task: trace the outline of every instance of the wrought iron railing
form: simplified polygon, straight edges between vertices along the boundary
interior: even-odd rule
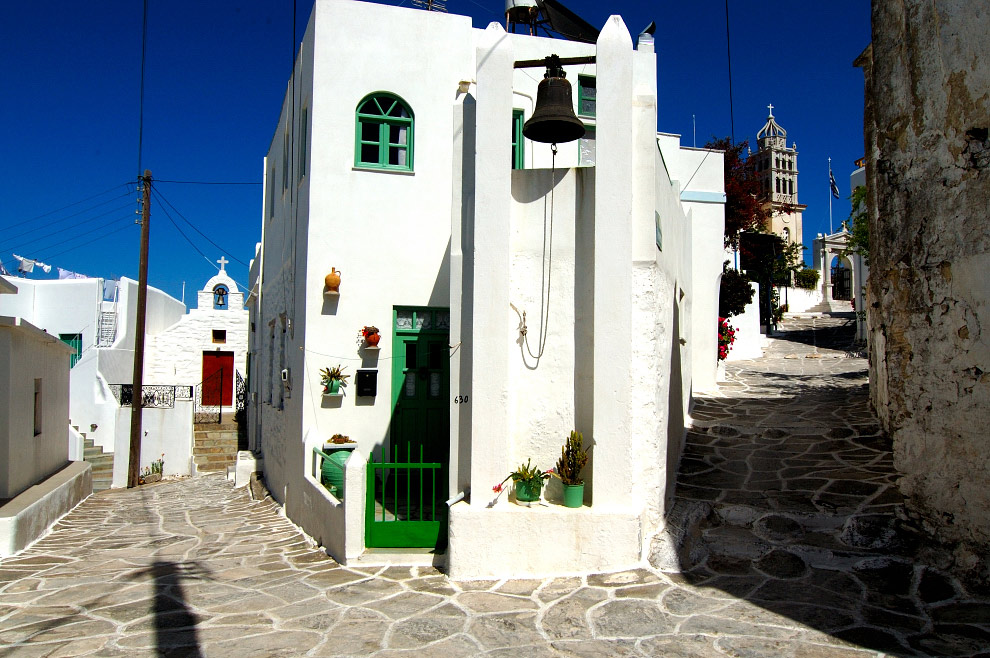
[[[222,423],[223,393],[225,381],[224,370],[221,368],[195,386],[195,401],[194,422],[199,424]]]
[[[246,400],[246,383],[240,372],[235,370],[235,379],[230,403],[224,403],[225,392],[230,393],[229,371],[222,369],[215,372],[194,387],[194,397],[195,403],[194,422],[200,424],[221,423],[223,410],[226,406],[229,411],[240,411],[245,408]]]
[[[176,386],[166,385],[142,385],[142,408],[174,408],[176,396]],[[132,406],[133,400],[133,384],[110,384],[110,389],[120,406]]]
[[[244,379],[239,371],[235,371],[235,411],[241,411],[245,409],[246,401],[246,384]]]

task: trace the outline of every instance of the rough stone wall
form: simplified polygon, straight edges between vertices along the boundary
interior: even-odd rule
[[[990,38],[990,5],[983,0],[872,0],[873,44],[858,61],[866,73],[866,124],[867,178],[871,193],[871,270],[868,285],[871,399],[894,443],[896,468],[904,474],[900,484],[912,509],[941,540],[990,548],[990,344],[990,315],[988,311],[990,272]],[[962,566],[976,566],[974,552],[962,551]]]

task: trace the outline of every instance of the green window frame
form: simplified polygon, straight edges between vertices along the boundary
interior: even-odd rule
[[[591,117],[596,117],[596,80],[595,76],[583,75],[578,75],[578,116]]]
[[[400,171],[413,171],[414,143],[414,115],[409,105],[397,95],[385,92],[376,92],[367,96],[360,101],[356,109],[355,150],[355,167]]]
[[[523,109],[513,109],[512,122],[512,169],[524,169],[524,157],[525,151],[524,147],[525,141],[523,137],[524,116]]]
[[[70,368],[74,366],[81,357],[82,347],[82,333],[64,334],[60,333],[59,338],[62,342],[71,347],[74,351],[70,358]]]

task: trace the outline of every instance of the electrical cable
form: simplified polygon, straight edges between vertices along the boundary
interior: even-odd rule
[[[104,230],[108,226],[116,225],[120,222],[131,219],[129,215],[108,222],[101,226],[86,232],[74,234],[73,236],[42,248],[43,249],[51,249],[56,247],[73,241],[82,236],[89,235],[98,231]],[[54,257],[46,252],[41,254],[34,260],[47,261]],[[35,253],[43,250],[40,249],[33,249]],[[9,263],[4,263],[5,267]],[[64,251],[59,253],[65,253]]]
[[[75,202],[62,207],[31,218],[25,219],[7,226],[8,230],[24,224],[38,220],[99,197],[104,195],[120,187],[133,185],[133,183],[128,182],[116,185],[100,193]],[[123,196],[129,195],[132,191],[128,190]],[[93,207],[91,209],[106,204],[99,204]],[[75,214],[80,214],[87,211],[85,210]]]
[[[25,246],[47,239],[51,235],[46,235],[42,237],[33,239],[15,246],[11,246],[12,242],[4,242],[0,247],[0,251],[5,251],[8,249],[14,249],[23,250]],[[131,204],[129,202],[121,207],[114,208],[78,223],[74,226],[78,227],[95,221],[107,215],[125,209]],[[64,218],[51,224],[24,232],[10,239],[19,237],[44,229],[48,229],[55,224],[65,221],[70,218]]]
[[[144,96],[146,63],[146,56],[148,17],[148,0],[144,0],[143,4],[141,64],[140,73],[139,110],[138,142],[137,157],[137,179],[141,180],[143,175],[142,166],[143,124]]]
[[[166,198],[154,187],[152,187],[152,192],[158,200],[169,207],[185,222],[215,247],[238,263],[249,268],[249,264],[236,257],[235,255],[229,252],[215,242],[199,229],[179,211],[175,207],[170,201]]]
[[[168,211],[163,205],[161,208],[166,217],[173,225],[179,233],[208,264],[219,272],[220,268],[203,252],[198,248],[173,219]],[[232,278],[237,285],[247,291],[248,287]],[[152,187],[152,193],[158,196],[157,191]],[[230,277],[229,273],[226,274]]]
[[[131,227],[129,221],[128,223],[112,231],[108,232],[104,235],[74,246],[60,252],[46,256],[45,260],[50,260],[76,249],[87,245],[124,230]],[[130,216],[122,219],[131,220]],[[79,236],[75,236],[71,239],[73,241]]]
[[[154,182],[159,183],[184,184],[205,185],[229,185],[233,186],[240,185],[262,185],[261,181],[253,182],[249,182],[245,181],[241,182],[211,181],[198,181],[176,180],[165,180],[156,178]]]

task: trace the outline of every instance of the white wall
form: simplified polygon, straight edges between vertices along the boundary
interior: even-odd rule
[[[56,338],[20,318],[0,316],[0,441],[0,498],[11,498],[68,464],[69,359],[72,350]],[[35,385],[39,380],[41,388],[41,425],[39,433],[35,433]]]
[[[0,314],[22,317],[32,324],[57,337],[61,334],[82,334],[82,347],[84,353],[95,345],[99,306],[103,293],[103,279],[39,280],[9,277],[19,287],[19,294],[0,296]]]
[[[244,376],[246,372],[248,321],[248,311],[231,307],[227,310],[193,309],[177,323],[148,340],[145,361],[145,384],[196,385],[202,381],[203,352],[234,352],[234,368]],[[225,343],[213,343],[213,330],[226,331]],[[229,381],[224,384],[225,388],[234,384],[235,378],[234,373],[230,373]]]
[[[788,314],[797,314],[809,312],[814,307],[821,303],[822,299],[821,280],[814,291],[792,286],[781,288],[780,299],[781,304],[788,303]]]
[[[193,400],[176,400],[174,408],[162,409],[145,407],[142,411],[142,434],[139,467],[141,472],[164,453],[164,476],[187,475],[192,474]],[[129,461],[131,406],[122,406],[117,409],[115,445],[114,452],[113,487],[126,487]]]
[[[761,358],[767,338],[760,333],[759,308],[759,284],[750,282],[750,286],[754,292],[752,301],[746,307],[744,313],[729,318],[729,324],[736,330],[735,341],[730,350],[726,361],[735,361]],[[783,303],[783,296],[780,301]]]

